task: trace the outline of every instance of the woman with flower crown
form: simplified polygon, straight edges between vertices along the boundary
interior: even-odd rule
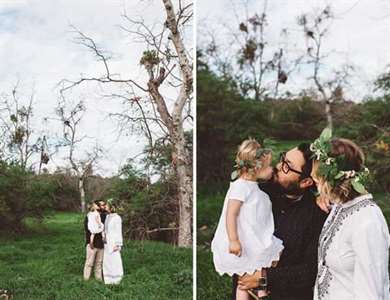
[[[380,209],[375,203],[372,195],[365,190],[365,181],[368,175],[368,169],[364,167],[364,157],[360,148],[350,140],[344,139],[332,139],[330,129],[325,129],[319,138],[311,146],[315,159],[312,171],[312,177],[316,184],[323,203],[330,202],[332,206],[330,213],[324,225],[319,239],[318,262],[318,271],[314,293],[314,299],[323,300],[359,300],[390,300],[388,265],[390,240],[388,228],[384,217]]]
[[[105,222],[105,240],[103,262],[103,268],[104,284],[119,284],[122,279],[123,275],[123,268],[121,256],[121,249],[123,244],[122,231],[122,219],[116,212],[117,207],[113,204],[111,199],[109,199],[106,205],[108,213]]]

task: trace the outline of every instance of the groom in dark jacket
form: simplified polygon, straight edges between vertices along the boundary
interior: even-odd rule
[[[85,280],[87,280],[90,278],[93,267],[94,269],[94,274],[96,279],[102,281],[102,268],[104,247],[104,243],[102,233],[98,233],[94,235],[93,243],[90,242],[91,233],[88,228],[88,217],[86,216],[84,220],[84,227],[86,243],[86,258],[83,275]],[[105,203],[102,201],[98,202],[94,202],[99,206],[99,211],[101,220],[104,225],[106,216]]]
[[[312,167],[311,151],[308,144],[301,144],[296,148],[281,154],[280,161],[274,170],[274,178],[272,182],[262,185],[261,189],[268,193],[272,202],[275,225],[275,236],[282,240],[285,248],[276,267],[264,269],[251,275],[245,275],[233,281],[233,299],[235,300],[237,286],[242,289],[251,289],[258,288],[260,284],[269,292],[271,300],[313,300],[313,289],[317,272],[317,250],[319,236],[327,215],[316,205],[315,197],[311,190],[315,184],[310,175]]]

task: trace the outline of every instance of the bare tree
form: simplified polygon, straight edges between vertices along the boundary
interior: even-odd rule
[[[68,108],[64,97],[61,97],[56,112],[60,119],[63,125],[63,132],[64,146],[68,147],[68,153],[67,158],[78,179],[78,188],[80,196],[80,207],[83,214],[86,210],[85,191],[85,183],[87,178],[93,174],[93,167],[97,162],[103,151],[96,145],[91,152],[85,152],[85,159],[76,159],[76,149],[79,143],[80,143],[88,136],[79,134],[78,130],[86,110],[84,103],[80,101],[72,107]]]
[[[31,122],[33,115],[33,107],[35,94],[33,90],[30,95],[26,100],[22,98],[19,93],[19,81],[13,88],[11,94],[2,94],[0,97],[0,128],[2,136],[1,143],[2,152],[5,158],[14,159],[20,164],[22,168],[26,168],[30,166],[29,162],[33,154],[39,151],[40,138],[33,138],[33,130]]]
[[[267,61],[265,56],[268,45],[265,38],[265,31],[268,24],[267,21],[267,10],[268,0],[263,0],[263,8],[259,15],[256,13],[252,16],[247,15],[245,20],[239,24],[239,34],[235,34],[236,41],[241,45],[239,52],[239,57],[238,62],[240,67],[244,72],[244,79],[246,73],[250,74],[250,77],[245,80],[244,81],[248,88],[254,90],[255,95],[254,97],[257,101],[262,99],[263,95],[266,91],[264,80],[266,73],[274,67],[273,59],[268,61]],[[244,38],[242,42],[241,36]]]
[[[302,59],[302,55],[293,58],[287,46],[287,40],[289,32],[286,28],[282,29],[278,41],[278,45],[274,45],[270,37],[270,33],[272,29],[269,23],[268,4],[268,0],[259,1],[260,10],[254,12],[250,7],[250,1],[243,0],[239,7],[235,7],[236,22],[230,22],[224,26],[229,30],[229,41],[218,41],[213,31],[208,28],[204,30],[207,35],[209,42],[205,47],[202,52],[209,56],[213,65],[224,78],[233,78],[237,82],[243,95],[252,95],[256,101],[263,100],[270,97],[279,98],[280,86],[286,84],[291,73],[295,71]],[[233,53],[227,54],[229,48],[233,49]],[[236,57],[236,60],[232,60],[231,56]],[[217,34],[220,35],[220,29]]]
[[[164,66],[164,62],[158,66],[159,70],[158,75],[154,75],[153,72],[149,72],[149,77],[148,86],[149,92],[157,107],[159,114],[167,127],[173,147],[172,156],[172,162],[177,173],[180,222],[178,242],[179,246],[191,246],[192,242],[191,226],[192,214],[192,188],[191,165],[191,160],[185,144],[183,112],[186,104],[190,99],[193,88],[192,65],[187,54],[180,29],[186,22],[192,18],[191,3],[183,7],[179,7],[178,13],[176,14],[171,0],[163,0],[164,5],[167,15],[167,19],[165,24],[169,31],[169,38],[173,45],[173,50],[178,61],[180,69],[180,75],[179,79],[180,85],[178,94],[174,104],[173,110],[170,114],[167,107],[167,101],[161,93],[160,88],[169,73],[171,73],[169,69],[167,75]],[[173,58],[170,50],[164,52],[166,63]],[[144,65],[146,69],[150,69],[145,63]],[[172,49],[167,47],[166,49]]]
[[[302,27],[307,43],[306,50],[307,56],[309,59],[308,63],[313,66],[313,73],[311,77],[321,97],[321,99],[325,105],[325,112],[327,120],[327,126],[332,129],[333,125],[333,121],[331,108],[331,104],[336,100],[343,100],[343,87],[348,81],[349,76],[353,70],[353,66],[346,64],[342,66],[340,70],[333,71],[331,75],[327,78],[323,69],[324,61],[330,54],[323,51],[323,44],[327,35],[328,35],[331,24],[334,18],[330,5],[326,7],[314,15],[304,14],[298,17],[298,24]]]
[[[39,145],[40,157],[39,167],[38,170],[38,174],[41,174],[42,166],[43,164],[47,165],[50,160],[51,155],[48,150],[49,146],[47,142],[47,140],[46,135],[42,135],[44,136],[38,140],[37,145]]]
[[[207,42],[202,45],[197,44],[197,65],[198,71],[203,68],[207,68],[212,67],[218,75],[227,80],[235,78],[233,68],[234,63],[231,58],[233,54],[228,52],[225,46],[220,43],[217,39],[220,31],[210,27],[209,21],[207,20],[203,22],[199,22],[197,29],[198,35],[207,37]],[[208,24],[202,27],[201,23]]]
[[[167,20],[156,29],[156,26],[148,26],[143,19],[134,20],[125,13],[123,17],[128,25],[120,27],[139,42],[147,46],[139,62],[147,72],[147,81],[143,83],[132,79],[122,79],[110,71],[109,62],[110,56],[96,44],[94,40],[75,28],[78,42],[92,51],[98,60],[103,64],[105,72],[101,77],[83,77],[77,81],[63,80],[63,91],[85,82],[94,81],[100,83],[116,83],[122,88],[121,97],[127,92],[123,99],[134,104],[139,114],[136,118],[133,116],[117,115],[121,120],[138,121],[149,140],[153,146],[153,135],[150,128],[160,128],[159,133],[168,140],[172,146],[171,162],[176,174],[177,194],[179,206],[179,223],[178,246],[192,246],[192,173],[191,158],[187,148],[184,134],[185,128],[185,123],[192,120],[191,111],[191,104],[193,88],[192,61],[190,53],[184,42],[184,34],[187,24],[191,23],[193,3],[179,0],[175,7],[171,0],[162,0]],[[171,96],[165,93],[168,88],[174,96],[173,106],[169,105]],[[138,93],[145,96],[141,97],[134,95]]]

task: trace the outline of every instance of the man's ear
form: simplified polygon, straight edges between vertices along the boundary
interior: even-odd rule
[[[299,185],[301,189],[305,189],[312,186],[314,183],[312,178],[308,177],[303,179],[302,179],[299,184]]]

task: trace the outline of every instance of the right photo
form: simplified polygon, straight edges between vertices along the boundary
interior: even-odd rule
[[[377,0],[343,1],[223,0],[209,1],[199,0],[197,4],[197,160],[197,299],[346,300],[389,300],[390,147],[390,3]]]

